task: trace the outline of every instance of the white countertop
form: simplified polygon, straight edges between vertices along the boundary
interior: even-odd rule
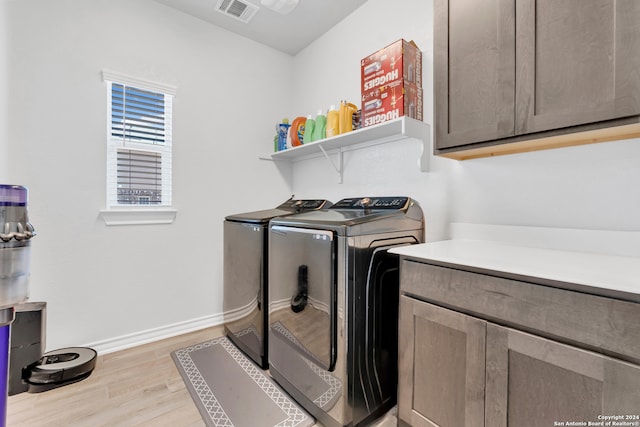
[[[527,247],[489,241],[458,239],[393,248],[390,252],[427,262],[431,261],[438,264],[463,269],[468,266],[473,270],[479,270],[501,274],[522,276],[575,285],[566,288],[579,290],[607,296],[615,296],[640,302],[640,258]]]

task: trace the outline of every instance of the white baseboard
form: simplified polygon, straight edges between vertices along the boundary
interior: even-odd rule
[[[160,327],[99,341],[84,345],[97,351],[99,355],[102,355],[157,341],[168,338],[223,324],[240,318],[249,313],[257,304],[253,301],[244,307],[223,313],[206,316]]]
[[[224,315],[220,314],[200,318],[147,330],[99,341],[84,345],[97,351],[99,355],[102,355],[118,351],[172,337],[210,327],[220,325],[224,323]]]

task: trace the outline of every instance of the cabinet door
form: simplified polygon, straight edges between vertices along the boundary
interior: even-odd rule
[[[497,427],[515,426],[546,427],[569,421],[580,422],[599,422],[598,415],[638,415],[640,406],[640,367],[601,355],[504,327],[487,324],[487,337],[486,425]]]
[[[401,295],[400,311],[399,350],[398,416],[401,421],[415,427],[429,426],[450,427],[476,427],[483,424],[484,415],[485,361],[485,340],[486,322],[449,310],[406,297]]]
[[[514,133],[515,65],[515,9],[514,0],[434,0],[434,80],[435,102],[435,145],[437,149],[453,147],[510,136]]]
[[[632,116],[640,114],[640,30],[640,3],[636,0],[525,0],[516,2],[516,83],[516,135]]]

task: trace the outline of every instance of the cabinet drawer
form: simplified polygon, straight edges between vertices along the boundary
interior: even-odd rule
[[[514,280],[458,270],[403,259],[401,270],[401,291],[417,298],[501,324],[518,328],[555,339],[616,356],[640,364],[640,304]]]

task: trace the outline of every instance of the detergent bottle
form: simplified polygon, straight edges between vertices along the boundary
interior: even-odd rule
[[[287,146],[287,141],[290,125],[288,119],[284,118],[281,123],[276,126],[278,134],[278,151],[286,150]]]
[[[315,141],[326,138],[326,127],[327,119],[325,115],[323,114],[321,110],[319,110],[315,120],[315,124],[314,131],[312,136],[312,140]]]
[[[339,133],[345,133],[349,132],[353,130],[353,116],[358,109],[356,105],[349,103],[344,99],[341,103],[339,113]]]
[[[331,105],[327,113],[326,130],[326,136],[327,138],[335,136],[340,133],[339,124],[339,114],[334,105]]]
[[[304,135],[306,131],[305,125],[306,119],[305,117],[296,117],[293,121],[289,132],[291,141],[291,146],[294,147],[302,145]]]
[[[303,144],[308,143],[313,141],[312,137],[312,133],[314,132],[315,125],[315,121],[312,117],[312,115],[308,115],[305,122],[305,129],[302,142]]]

